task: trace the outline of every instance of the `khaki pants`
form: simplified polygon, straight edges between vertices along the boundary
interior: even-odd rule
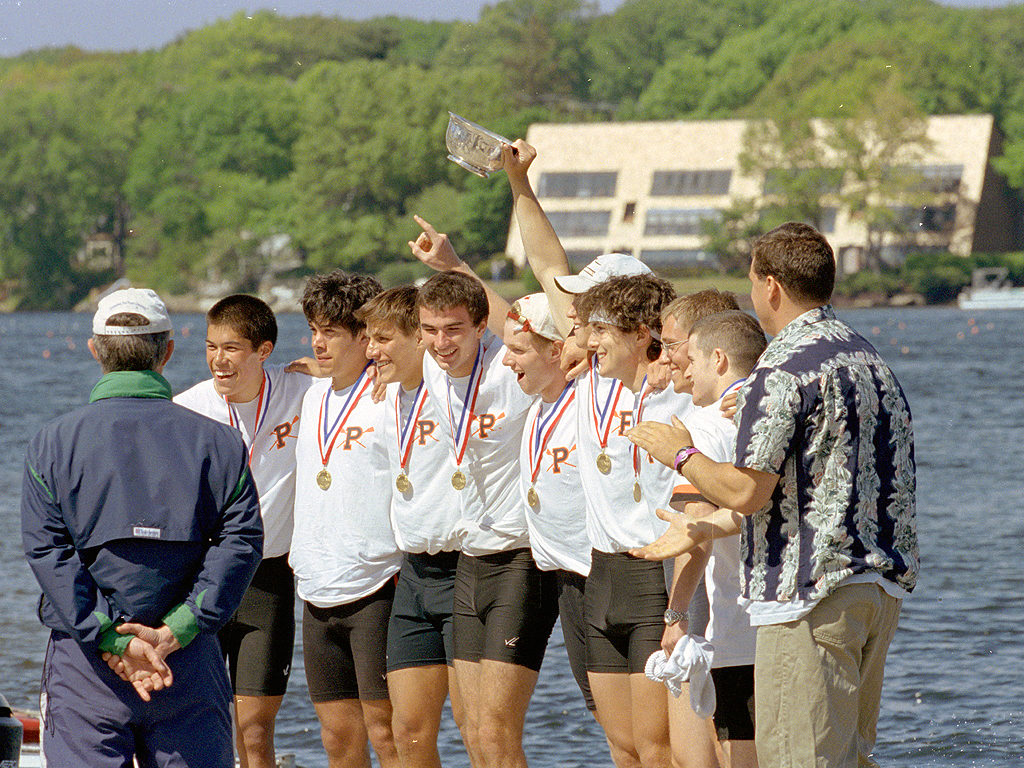
[[[874,745],[886,653],[897,625],[901,601],[890,596],[878,584],[850,584],[837,589],[800,620],[758,627],[755,672],[756,749],[760,768],[853,768],[878,765],[869,757]]]

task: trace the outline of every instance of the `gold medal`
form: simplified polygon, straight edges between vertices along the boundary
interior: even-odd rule
[[[635,502],[640,502],[642,496],[641,487],[638,481],[635,481],[633,489],[633,497]]]
[[[531,508],[537,508],[539,505],[539,496],[537,492],[533,486],[528,490],[527,499],[528,503]]]
[[[412,485],[407,475],[403,471],[396,479],[396,487],[398,491],[404,494],[410,491],[412,487]]]
[[[460,471],[462,470],[458,470],[452,475],[451,482],[453,487],[457,490],[461,491],[466,487],[467,481],[465,474]]]
[[[318,486],[325,491],[331,486],[332,479],[330,474],[325,467],[316,476],[316,481]]]
[[[609,474],[611,470],[612,464],[611,460],[603,450],[596,459],[596,466],[602,474]]]

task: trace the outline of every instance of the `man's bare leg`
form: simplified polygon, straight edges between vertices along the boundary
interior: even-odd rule
[[[526,667],[499,661],[484,659],[479,664],[479,686],[476,693],[477,724],[476,735],[477,746],[486,768],[527,768],[527,763],[522,744],[526,713],[539,673]]]
[[[597,673],[589,672],[588,677],[592,693],[597,707],[595,716],[604,730],[613,761],[618,768],[638,768],[641,764],[634,740],[631,710],[631,697],[630,676],[625,673]]]
[[[388,687],[393,710],[392,725],[395,743],[402,768],[441,768],[441,762],[437,747],[437,741],[444,703],[448,693],[449,668],[446,664],[410,667],[388,672]]]
[[[462,723],[460,728],[471,763],[476,768],[484,768],[485,764],[482,756],[478,750],[477,734],[478,726],[478,703],[480,695],[480,663],[457,659],[454,662],[454,670],[455,688],[459,693],[462,704]]]
[[[716,751],[716,740],[712,719],[702,719],[694,711],[690,701],[689,684],[683,684],[682,692],[678,698],[673,696],[665,689],[664,693],[667,699],[672,762],[674,768],[719,768],[720,765]]]
[[[387,698],[379,700],[360,700],[363,718],[368,738],[374,750],[381,768],[399,768],[400,764],[392,730],[393,713],[391,703]]]
[[[723,740],[721,743],[723,751],[726,757],[726,768],[757,768],[758,765],[754,740]]]
[[[314,702],[314,707],[321,725],[321,737],[328,759],[328,768],[370,768],[370,757],[368,747],[368,736],[363,716],[362,707],[358,699],[345,699],[327,702]]]
[[[276,716],[284,696],[235,696],[236,747],[241,768],[274,768],[275,764],[274,737]]]
[[[630,673],[631,709],[634,742],[643,768],[668,768],[671,762],[671,751],[669,737],[667,694],[664,684],[648,679],[644,673]]]

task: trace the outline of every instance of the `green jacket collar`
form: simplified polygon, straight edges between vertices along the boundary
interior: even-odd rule
[[[151,370],[145,371],[118,371],[105,374],[97,383],[92,390],[89,401],[90,403],[103,399],[122,397],[141,398],[156,398],[171,399],[171,387],[168,381],[160,374]]]

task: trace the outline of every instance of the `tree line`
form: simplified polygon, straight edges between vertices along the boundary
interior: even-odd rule
[[[269,12],[242,14],[189,33],[157,51],[91,54],[74,48],[42,50],[0,60],[0,301],[10,308],[65,308],[92,288],[122,274],[169,292],[184,292],[207,280],[250,289],[266,267],[266,239],[284,233],[304,257],[305,269],[346,268],[385,273],[398,280],[413,274],[404,243],[414,235],[413,211],[445,227],[462,252],[481,260],[503,250],[510,210],[504,179],[479,180],[446,160],[443,138],[449,109],[514,138],[535,121],[768,118],[790,127],[811,118],[841,119],[899,101],[905,114],[992,113],[1005,139],[997,166],[1017,191],[1024,187],[1024,7],[958,10],[923,0],[719,0],[627,0],[610,14],[583,0],[503,0],[483,9],[475,23],[442,23],[390,17],[357,22],[333,17],[281,17]],[[90,237],[108,242],[112,258],[100,269],[76,259]]]

